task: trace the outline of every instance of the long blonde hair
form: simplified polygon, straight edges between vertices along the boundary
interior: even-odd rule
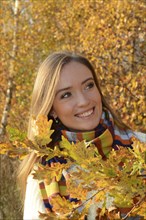
[[[88,67],[91,71],[93,75],[96,85],[101,95],[102,103],[103,107],[107,108],[111,113],[114,119],[115,123],[116,124],[121,128],[126,129],[127,127],[116,115],[111,108],[105,99],[101,91],[98,81],[97,74],[96,74],[94,69],[90,62],[86,58],[81,55],[72,53],[70,52],[62,51],[60,52],[55,52],[48,56],[40,66],[35,82],[32,97],[30,112],[30,116],[28,128],[28,138],[32,140],[33,140],[33,134],[32,127],[33,117],[37,118],[40,114],[48,116],[50,113],[55,95],[55,90],[60,77],[60,73],[63,66],[72,61],[75,61],[83,64]],[[18,181],[20,186],[22,190],[23,197],[23,199],[25,194],[26,184],[27,177],[31,171],[35,162],[36,162],[37,158],[36,154],[33,152],[25,158],[23,162],[21,164],[18,171]]]

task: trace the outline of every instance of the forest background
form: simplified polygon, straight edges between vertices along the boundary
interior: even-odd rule
[[[81,53],[90,59],[96,70],[103,93],[112,107],[122,118],[125,123],[135,130],[146,132],[145,91],[146,93],[145,78],[145,22],[144,24],[146,7],[144,0],[65,0],[2,0],[0,4],[0,37],[1,41],[0,50],[1,62],[0,75],[0,116],[1,126],[0,131],[2,143],[8,140],[6,129],[8,125],[19,130],[26,131],[28,122],[31,94],[37,70],[40,64],[45,57],[53,51],[62,50],[69,50]],[[11,159],[6,155],[2,155],[0,163],[0,219],[22,219],[22,211],[16,185],[16,170],[19,163],[18,159]]]

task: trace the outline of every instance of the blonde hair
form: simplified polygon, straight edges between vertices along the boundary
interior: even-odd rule
[[[28,138],[32,140],[33,140],[33,132],[32,127],[33,117],[37,118],[40,114],[44,115],[49,116],[52,107],[55,94],[55,90],[60,77],[60,73],[63,66],[72,61],[75,61],[83,64],[88,67],[91,71],[93,75],[96,85],[101,95],[102,102],[103,108],[107,108],[111,113],[113,117],[116,124],[121,128],[125,129],[127,128],[125,124],[119,119],[106,101],[101,91],[98,81],[97,76],[93,67],[90,62],[86,58],[81,55],[72,53],[71,52],[61,51],[62,52],[57,52],[53,53],[47,57],[41,65],[38,71],[37,77],[36,78],[32,95],[32,98],[30,112],[30,116],[28,128]],[[22,190],[23,197],[24,199],[26,184],[27,177],[31,171],[35,162],[37,158],[36,154],[34,152],[29,155],[25,159],[20,166],[19,170],[18,171],[18,181],[20,186]]]

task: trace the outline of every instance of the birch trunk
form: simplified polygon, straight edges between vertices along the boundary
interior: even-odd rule
[[[0,133],[0,137],[1,137],[5,134],[6,128],[8,121],[8,117],[11,107],[11,103],[13,91],[13,87],[14,87],[13,83],[13,79],[15,71],[14,69],[15,65],[15,59],[17,52],[17,39],[18,21],[18,12],[19,0],[15,0],[14,5],[14,10],[13,8],[14,16],[14,24],[13,35],[13,39],[12,44],[13,44],[12,48],[10,64],[9,71],[9,76],[7,88],[6,95],[5,103],[2,116],[1,122]]]

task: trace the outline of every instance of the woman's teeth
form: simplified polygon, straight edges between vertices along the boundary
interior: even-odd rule
[[[90,110],[81,114],[76,115],[79,117],[86,117],[90,116],[93,112],[93,108],[92,110]]]

